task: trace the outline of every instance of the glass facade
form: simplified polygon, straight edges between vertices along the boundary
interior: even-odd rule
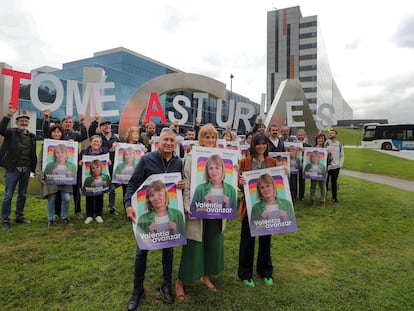
[[[115,88],[105,89],[105,95],[111,95],[115,96],[115,101],[105,103],[104,110],[119,110],[120,114],[131,96],[137,89],[150,80],[166,74],[181,72],[181,71],[124,48],[118,48],[111,50],[95,53],[93,57],[74,61],[63,64],[62,69],[50,69],[44,70],[40,68],[32,71],[32,81],[38,74],[49,73],[58,78],[63,86],[64,94],[62,103],[58,109],[52,112],[52,116],[56,122],[66,116],[66,100],[68,80],[76,81],[79,93],[83,95],[84,68],[101,68],[104,72],[105,78],[104,82],[111,82],[115,83]],[[193,95],[189,90],[159,95],[161,105],[167,116],[169,111],[173,111],[176,118],[182,118],[172,105],[172,100],[177,95],[185,95],[191,102],[191,108],[185,107],[189,115],[188,123],[182,128],[194,126],[197,111],[197,107],[193,100]],[[38,123],[38,130],[43,114],[33,104],[30,97],[30,84],[21,83],[20,90],[19,106],[24,109],[37,111]],[[43,104],[52,103],[56,100],[57,86],[51,81],[43,81],[40,86],[38,92],[39,99]],[[210,123],[216,124],[216,113],[217,99],[209,95],[208,102],[204,102],[202,114],[202,123]],[[249,121],[253,124],[255,117],[260,112],[260,107],[257,103],[251,102],[248,98],[230,91],[226,91],[228,97],[223,100],[228,103],[231,95],[237,106],[237,102],[250,103],[254,108],[255,114]],[[223,104],[222,118],[224,122],[229,119],[227,105]],[[114,125],[115,131],[119,122],[119,117],[107,117]],[[238,133],[244,133],[246,130],[244,125],[241,121]],[[155,118],[154,122],[158,127],[162,127],[161,120]],[[79,119],[75,108],[73,114],[74,120]]]

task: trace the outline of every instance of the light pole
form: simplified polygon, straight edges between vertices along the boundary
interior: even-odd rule
[[[230,79],[231,79],[230,90],[231,91],[230,94],[230,100],[233,99],[232,92],[232,80],[234,77],[232,73],[231,72]]]

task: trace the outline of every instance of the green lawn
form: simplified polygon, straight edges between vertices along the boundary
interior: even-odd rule
[[[379,174],[414,181],[414,161],[390,155],[369,149],[361,148],[345,148],[345,156],[344,169],[358,171],[366,173]]]
[[[256,287],[251,289],[243,285],[237,278],[237,265],[240,224],[238,220],[229,220],[225,235],[225,271],[212,279],[219,289],[217,293],[208,292],[199,282],[187,288],[188,299],[184,303],[178,302],[171,306],[163,304],[157,291],[161,281],[161,251],[150,251],[145,283],[146,295],[141,310],[315,310],[414,310],[412,291],[414,284],[413,264],[414,260],[412,193],[341,175],[339,181],[339,204],[328,203],[327,209],[309,208],[309,200],[295,204],[299,232],[272,236],[272,253],[274,268],[274,286],[267,286],[255,275]],[[29,196],[26,206],[26,216],[34,222],[29,225],[17,225],[13,223],[10,231],[0,231],[0,310],[124,310],[132,289],[135,245],[131,225],[124,222],[122,216],[111,216],[105,211],[103,224],[92,223],[88,227],[75,218],[73,227],[64,228],[60,225],[52,229],[47,228],[45,201]],[[177,272],[181,249],[176,247],[174,263],[174,277]],[[116,202],[121,203],[120,190]]]
[[[348,146],[361,146],[362,130],[360,129],[353,129],[339,128],[335,128],[338,132],[338,139],[343,145]]]
[[[414,257],[412,224],[414,220],[414,211],[412,207],[412,193],[342,175],[339,180],[339,204],[328,203],[327,209],[310,208],[307,183],[307,201],[295,204],[298,232],[272,236],[272,253],[274,268],[274,286],[267,286],[255,275],[256,287],[251,289],[243,285],[237,278],[237,269],[240,223],[237,219],[229,221],[225,234],[225,271],[212,279],[219,289],[218,293],[211,293],[198,283],[187,287],[187,300],[183,303],[177,301],[173,306],[163,304],[157,291],[161,281],[161,251],[150,251],[145,283],[146,296],[140,310],[244,310],[248,309],[279,310],[409,310],[414,308],[411,290],[414,286],[413,264]],[[18,225],[13,223],[10,231],[0,231],[0,310],[124,310],[132,289],[135,246],[131,225],[123,221],[123,215],[113,217],[105,211],[103,224],[93,223],[87,227],[81,220],[73,219],[75,226],[64,228],[60,225],[53,229],[47,229],[45,201],[29,195],[26,205],[26,216],[34,222],[29,225]],[[413,180],[414,162],[367,149],[345,148],[345,168],[369,173],[380,174]],[[177,272],[181,249],[176,247],[174,263],[174,278]],[[121,192],[118,187],[117,203],[121,211]],[[4,188],[0,187],[0,196]]]

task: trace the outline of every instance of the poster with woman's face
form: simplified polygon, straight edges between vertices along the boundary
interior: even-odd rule
[[[137,144],[119,143],[115,149],[114,166],[112,181],[113,183],[122,184],[127,184],[133,173],[141,157],[144,153],[142,149],[142,145]]]
[[[244,191],[251,236],[258,236],[291,232],[297,231],[296,219],[292,202],[288,179],[286,175],[283,167],[276,167],[243,172],[243,176],[246,180],[244,187]]]
[[[289,153],[290,155],[290,174],[299,174],[300,168],[301,168],[302,158],[302,151],[303,147],[302,143],[290,142],[284,142],[284,151]]]
[[[317,180],[322,181],[326,180],[327,168],[327,162],[328,154],[326,148],[314,148],[306,147],[304,150],[304,155],[303,174],[304,178],[313,180]]]
[[[42,169],[44,173],[44,178],[45,184],[66,185],[73,185],[77,183],[78,142],[60,140],[46,139],[45,138],[43,146]]]
[[[190,209],[192,217],[199,218],[219,219],[224,218],[235,218],[237,213],[237,173],[233,166],[238,163],[238,154],[235,150],[194,146],[192,150],[190,197]]]
[[[290,153],[286,152],[269,152],[269,156],[275,158],[277,162],[276,161],[276,165],[277,167],[282,166],[287,168],[290,176]]]
[[[111,180],[109,173],[109,154],[95,155],[84,155],[82,159],[83,160],[82,171],[82,191],[83,195],[88,196],[93,196],[100,195],[111,190],[112,185]]]
[[[181,178],[181,173],[168,173],[164,174],[155,174],[147,178],[141,186],[134,194],[131,199],[132,207],[136,210],[137,221],[133,226],[133,231],[140,249],[151,250],[173,247],[186,244],[185,222],[182,195],[181,190],[177,191],[176,184]]]

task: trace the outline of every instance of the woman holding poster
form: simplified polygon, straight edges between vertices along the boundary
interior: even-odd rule
[[[253,264],[255,244],[255,237],[251,236],[247,214],[245,194],[244,193],[238,210],[239,216],[242,221],[239,254],[239,260],[238,275],[244,284],[251,287],[255,287],[255,283],[252,277],[253,271]],[[272,167],[276,167],[276,160],[268,156],[268,148],[266,136],[262,133],[255,133],[253,137],[250,149],[250,156],[241,160],[238,181],[241,190],[246,183],[246,179],[242,176],[242,172]],[[259,236],[259,244],[257,264],[257,271],[267,285],[272,285],[273,281],[272,277],[273,271],[273,267],[270,253],[271,241],[271,235]]]
[[[110,178],[107,174],[102,175],[102,164],[100,160],[90,162],[90,168],[91,176],[85,177],[84,184],[84,193],[86,196],[86,207],[87,217],[85,220],[85,224],[91,223],[95,217],[96,222],[101,223],[103,222],[102,214],[103,206],[103,193],[111,188]],[[108,151],[102,147],[102,138],[98,135],[94,135],[89,138],[90,146],[80,152],[80,157],[79,166],[83,166],[85,156],[98,156],[108,154]],[[102,191],[85,191],[88,190],[98,189],[102,189]],[[108,165],[110,165],[110,161],[108,157]]]
[[[176,295],[179,300],[185,301],[185,294],[183,286],[184,283],[191,283],[199,279],[212,293],[218,290],[211,281],[209,276],[218,274],[224,270],[224,244],[223,231],[225,227],[225,219],[196,219],[191,216],[190,203],[190,193],[192,158],[190,153],[185,163],[184,174],[184,179],[186,183],[183,194],[184,208],[188,216],[186,221],[187,244],[183,248],[176,286]],[[218,133],[212,124],[206,124],[199,129],[199,146],[218,148]]]
[[[154,233],[167,232],[171,235],[178,233],[183,233],[185,229],[182,213],[178,209],[168,208],[169,200],[168,191],[164,183],[160,180],[154,180],[148,186],[146,192],[146,206],[147,212],[139,217],[137,225],[139,233]]]
[[[47,211],[48,227],[55,227],[55,205],[56,199],[59,195],[61,197],[60,212],[60,216],[63,224],[68,225],[72,225],[70,222],[68,217],[70,204],[70,196],[72,192],[73,187],[70,185],[66,185],[46,184],[45,179],[45,175],[42,169],[43,163],[43,152],[44,154],[43,147],[42,148],[39,155],[39,161],[37,162],[36,171],[35,169],[36,178],[40,181],[41,185],[41,197],[47,199]],[[49,137],[55,140],[61,140],[63,136],[64,130],[61,125],[57,124],[58,125],[52,125],[49,130]],[[75,176],[76,174],[76,167],[75,169]]]
[[[316,193],[316,186],[319,185],[320,191],[320,204],[321,208],[325,208],[326,206],[326,194],[327,190],[326,185],[326,168],[323,172],[324,177],[323,180],[317,180],[311,179],[310,195],[311,197],[311,205],[312,207],[316,207],[316,199],[315,201]],[[321,133],[315,137],[315,147],[318,148],[324,148],[325,143],[326,139],[325,134]],[[319,157],[318,158],[318,164],[319,162]],[[306,168],[305,166],[305,170],[306,172]],[[319,151],[318,154],[319,155]]]

